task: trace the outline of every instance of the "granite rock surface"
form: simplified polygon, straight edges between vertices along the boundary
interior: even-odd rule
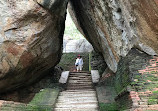
[[[0,3],[0,93],[20,87],[34,82],[40,78],[45,75],[45,71],[55,66],[58,62],[61,56],[62,52],[62,47],[65,19],[67,4],[68,0],[28,0],[30,1],[22,0],[1,0]]]
[[[118,71],[117,70],[118,63],[120,59],[120,57],[125,57],[129,51],[133,48],[137,48],[142,51],[150,55],[157,55],[158,53],[158,21],[157,23],[158,15],[158,1],[156,0],[151,0],[150,2],[147,0],[127,0],[129,1],[121,0],[70,0],[69,9],[70,14],[71,14],[73,19],[81,33],[83,33],[87,39],[93,46],[96,51],[102,53],[107,64],[110,69],[114,72]]]

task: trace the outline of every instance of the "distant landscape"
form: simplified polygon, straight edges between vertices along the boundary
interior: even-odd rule
[[[67,12],[67,16],[65,26],[64,39],[69,39],[73,40],[84,39],[84,37],[77,29],[70,16],[69,12]]]

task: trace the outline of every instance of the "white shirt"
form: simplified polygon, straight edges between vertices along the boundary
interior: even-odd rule
[[[77,65],[81,66],[83,65],[83,59],[81,58],[77,58],[75,64],[75,65],[79,64]]]

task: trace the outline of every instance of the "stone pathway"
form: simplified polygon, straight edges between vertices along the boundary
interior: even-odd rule
[[[64,91],[60,92],[59,96],[56,103],[54,111],[99,111],[99,108],[96,93],[95,89],[94,89],[91,77],[91,74],[85,72],[79,73],[75,72],[71,72],[69,76],[69,79],[67,85],[67,89]]]

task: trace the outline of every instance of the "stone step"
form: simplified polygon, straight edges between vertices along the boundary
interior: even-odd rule
[[[77,85],[75,86],[84,85],[92,85],[93,87],[93,84],[89,82],[87,83],[88,82],[85,83],[81,82],[77,83],[79,82],[75,83],[70,83],[70,81],[67,85],[67,86],[72,85]]]
[[[78,82],[72,81],[74,82],[70,81],[72,82],[68,82],[68,84],[85,84],[85,82]],[[86,82],[86,84],[92,84],[92,82]]]
[[[91,80],[91,76],[80,76],[74,75],[76,76],[71,75],[70,74],[69,79],[72,78],[80,78],[78,79],[83,78],[90,78]]]
[[[58,100],[58,103],[84,103],[93,102],[97,102],[97,100],[81,100],[83,101],[79,100],[81,101],[76,100],[72,101],[64,100],[60,101],[62,100]]]
[[[92,94],[97,92],[93,91],[84,91],[82,92],[82,90],[80,91],[74,91],[76,92],[72,91],[64,91],[59,93],[62,94],[83,94],[83,93],[86,94]]]
[[[67,102],[69,103],[63,102],[59,102],[55,105],[64,105],[62,104],[67,105],[83,105],[88,104],[86,105],[91,104],[98,104],[98,102],[97,101],[85,102],[77,102],[73,101],[75,102]]]
[[[67,86],[72,85],[77,85],[75,86],[84,85],[89,85],[93,86],[93,84],[91,83],[68,83]]]
[[[66,88],[71,88],[69,87],[76,88],[85,88],[85,87],[89,88],[93,88],[93,86],[91,85],[87,86],[89,85],[82,85],[78,86],[72,85],[70,85]]]
[[[67,88],[67,90],[91,90],[93,88],[88,88],[84,87],[86,88]]]
[[[69,80],[68,83],[92,83],[92,81],[90,80]]]
[[[88,96],[93,95],[91,96],[96,96],[96,93],[86,93],[88,94],[82,93],[78,93],[80,94],[76,93],[71,94],[69,93],[63,93],[65,94],[61,93],[60,92],[59,96],[64,96],[62,95],[67,96],[76,96],[74,97],[79,96]]]
[[[81,73],[76,72],[78,73],[73,72],[75,73],[69,73],[72,74],[79,74],[77,75],[83,74],[87,74],[87,75],[91,73],[83,73],[85,72]]]
[[[83,93],[88,92],[97,92],[93,89],[89,90],[66,90],[61,92],[85,92]]]
[[[69,103],[70,101],[77,102],[81,102],[79,103],[84,102],[84,103],[89,102],[94,102],[98,100],[95,98],[89,98],[91,97],[87,98],[89,97],[85,98],[87,97],[83,98],[85,97],[79,98],[74,98],[76,99],[72,98],[68,98],[62,97],[57,99],[59,100],[56,102],[63,103]],[[88,99],[88,100],[87,101],[87,99]]]
[[[87,80],[91,80],[91,78],[80,78],[72,77],[68,79],[71,80],[85,80],[83,81]]]
[[[79,78],[69,78],[69,82],[70,80],[79,81],[93,81],[91,79]]]
[[[91,100],[95,99],[95,96],[60,96],[57,98],[61,100],[62,99],[70,99],[68,100],[72,99],[74,100],[83,99],[91,99]]]
[[[84,71],[76,72],[72,71],[69,73],[85,73],[90,74],[90,71]]]
[[[68,84],[67,87],[71,86],[74,87],[72,86],[80,87],[84,86],[82,87],[88,86],[92,86],[93,88],[93,85],[91,84]]]
[[[69,81],[76,81],[81,82],[79,81],[86,82],[92,82],[92,80],[90,79],[69,79]]]
[[[75,87],[77,88],[73,87],[67,87],[67,90],[71,90],[69,89],[73,90],[71,89],[77,90],[81,90],[92,89],[92,87]]]
[[[82,77],[82,76],[85,77],[91,77],[90,73],[89,75],[83,74],[78,75],[80,74],[70,74],[69,76]]]
[[[75,109],[71,108],[72,109],[68,108],[55,108],[54,111],[98,111],[98,108],[93,109],[95,108],[92,109],[88,108],[84,109],[86,108],[82,109],[81,108],[79,109],[73,108]]]
[[[84,79],[80,78],[82,79],[70,79],[68,80],[80,81],[93,81],[91,79],[87,79],[83,78]]]
[[[96,91],[93,89],[88,89],[86,90],[65,90],[68,92],[76,92],[89,91]]]
[[[95,96],[97,94],[95,93],[89,93],[91,94],[86,93],[80,94],[82,93],[75,93],[69,94],[71,93],[67,93],[61,94],[60,92],[59,96],[64,96],[62,95],[69,96],[88,96],[92,95]]]
[[[74,73],[70,73],[68,81],[66,90],[61,92],[60,93],[57,100],[54,111],[98,111],[99,108],[97,99],[96,95],[96,91],[94,89],[91,77],[91,74],[83,73],[76,73],[72,72]]]
[[[57,103],[55,107],[58,108],[92,108],[90,109],[95,108],[97,108],[99,106],[95,103],[89,103],[85,104],[87,103],[81,104],[76,104],[78,103],[74,104],[69,104]]]
[[[69,79],[69,81],[77,81],[81,82],[79,81],[87,82],[91,82],[93,80],[89,79],[91,80],[85,79]]]
[[[81,101],[83,102],[79,101],[69,101],[68,103],[63,101],[58,101],[58,103],[62,103],[71,104],[78,104],[82,103],[80,104],[90,103],[94,103],[98,104],[98,101],[90,100],[92,101],[88,100],[86,101]]]
[[[55,108],[54,111],[98,111],[98,108],[79,108],[81,109],[74,108],[70,108],[72,109],[68,108]]]
[[[71,80],[67,83],[74,83],[72,84],[77,83],[84,84],[88,83],[92,83],[92,81],[90,80]]]
[[[89,103],[93,102],[94,103],[95,101],[96,105],[98,101],[96,100],[88,100],[76,101],[78,100],[72,101],[68,101],[64,100],[66,101],[60,101],[59,99],[58,103],[66,103],[64,104],[71,103],[69,104],[74,103]],[[57,104],[57,103],[56,102],[56,104]]]
[[[65,95],[66,96],[70,96],[68,95],[73,96],[82,96],[83,94],[83,96],[87,95],[85,96],[94,95],[95,97],[96,93],[60,93],[59,96]]]
[[[70,85],[67,87],[74,87],[78,88],[89,87],[93,88],[93,86],[91,85],[87,86],[89,85],[77,85],[79,86],[74,85]]]
[[[62,97],[58,97],[58,101],[61,101],[59,100],[63,101],[68,101],[72,100],[75,101],[79,101],[79,100],[83,101],[89,99],[87,100],[92,100],[97,101],[97,98],[95,97],[80,97],[76,98]],[[63,99],[64,99],[65,100],[63,100]]]
[[[86,98],[75,98],[77,99],[73,98],[58,98],[58,102],[63,102],[76,101],[77,102],[78,101],[82,102],[91,101],[97,101],[97,99],[95,98],[88,98],[84,97]],[[90,100],[87,100],[88,99]]]
[[[91,83],[92,85],[92,81],[90,80],[71,80],[67,83],[70,84],[90,84]]]
[[[83,75],[76,75],[78,74],[74,75],[70,74],[69,77],[91,77],[91,75],[87,75],[81,74]]]
[[[63,92],[58,95],[89,95],[96,94],[96,92],[83,92],[85,93],[81,92]]]
[[[90,106],[84,107],[78,107],[80,106],[76,107],[78,106],[74,107],[76,106],[72,107],[69,106],[65,107],[61,107],[63,106],[59,107],[55,107],[55,109],[60,109],[60,111],[65,111],[65,109],[71,109],[68,111],[73,111],[71,110],[76,111],[76,110],[85,111],[89,111],[96,110],[99,111],[96,109],[99,109],[98,106],[88,107]],[[86,109],[88,110],[85,110]],[[90,110],[91,109],[93,110]]]
[[[85,82],[87,83],[79,82],[68,82],[68,85],[66,86],[72,85],[70,84],[78,86],[77,85],[77,84],[80,85],[89,85],[87,84],[91,85],[90,84],[92,85],[92,82]]]
[[[92,79],[92,77],[90,76],[71,76],[70,74],[69,79],[75,78],[82,79],[88,78],[86,79]]]
[[[54,106],[57,108],[97,108],[98,106],[98,104],[76,104],[78,105],[74,104],[58,104],[58,103]]]
[[[89,84],[77,84],[79,85],[73,84],[69,84],[67,85],[68,87],[71,86],[81,87],[84,86],[82,87],[88,86],[92,86],[93,88],[93,85]]]
[[[81,73],[83,74],[70,74],[70,76],[91,76],[91,74],[87,74]]]
[[[91,80],[91,78],[83,77],[85,78],[77,77],[69,77],[69,80]]]
[[[77,99],[80,98],[78,99],[83,98],[91,98],[89,99],[94,98],[96,98],[95,95],[90,97],[87,95],[87,97],[83,96],[70,96],[72,97],[68,96],[59,96],[58,99],[63,98],[67,98],[71,99],[72,98]],[[74,98],[74,97],[75,97],[76,98]]]
[[[69,77],[73,77],[84,78],[91,78],[91,75],[69,75]]]

